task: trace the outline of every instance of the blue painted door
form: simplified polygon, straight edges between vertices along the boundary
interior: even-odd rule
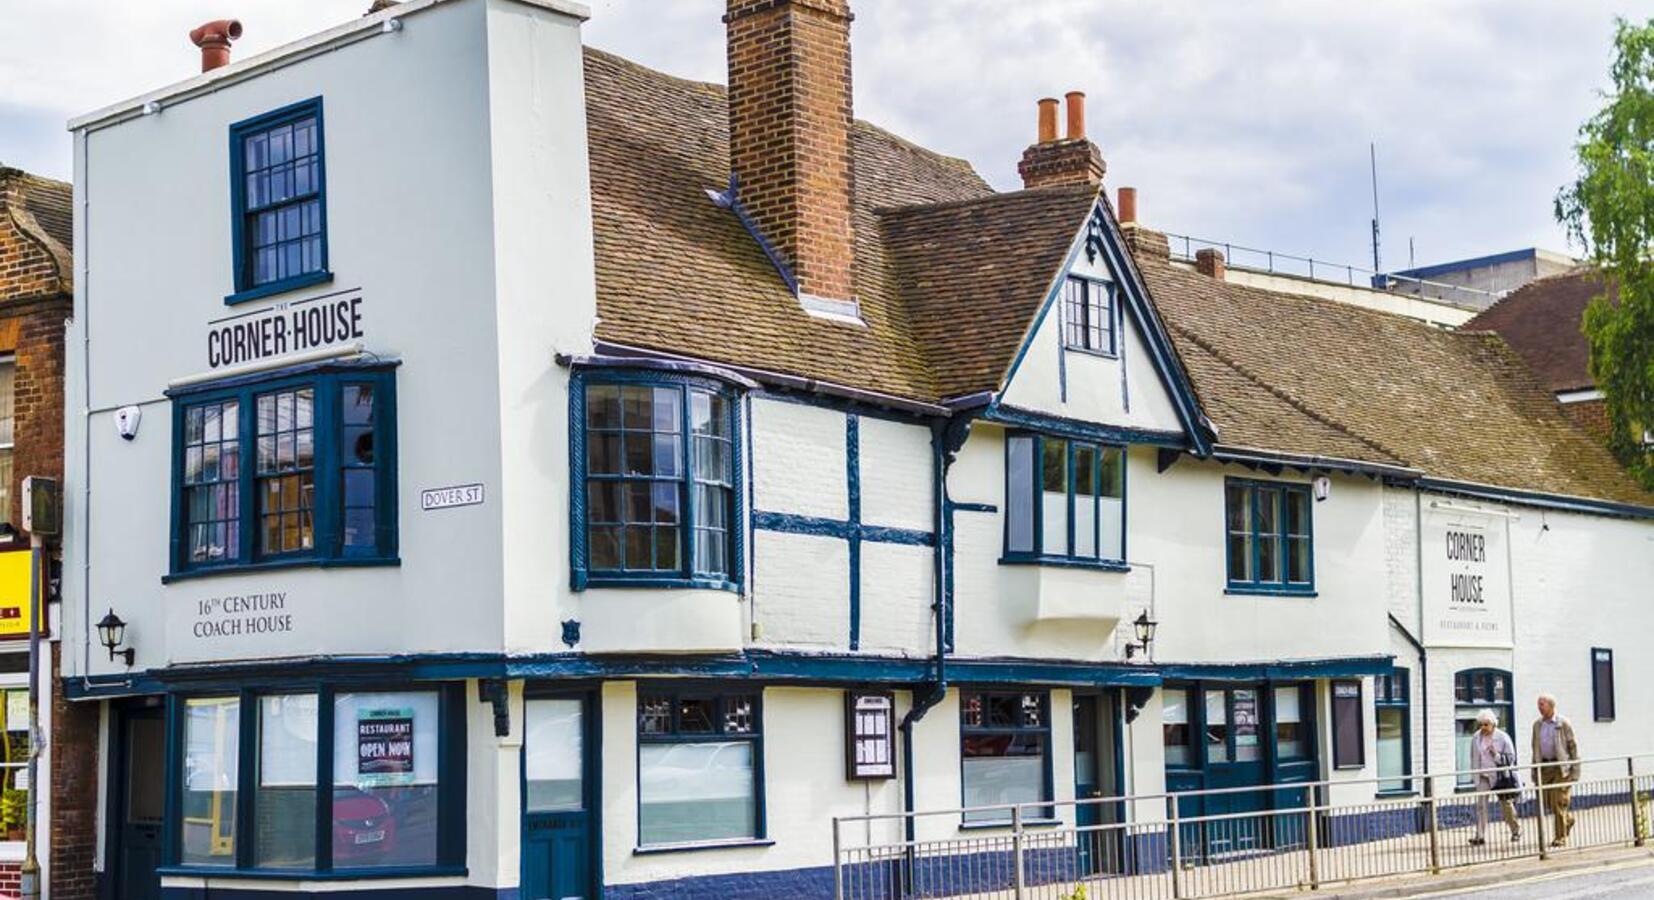
[[[597,812],[590,701],[588,696],[530,697],[526,703],[523,757],[522,900],[589,900],[598,896],[595,861]]]
[[[1118,795],[1115,774],[1118,745],[1113,732],[1114,708],[1111,695],[1076,694],[1073,699],[1073,727],[1076,800],[1095,799]],[[1076,804],[1075,820],[1078,831],[1078,866],[1081,874],[1123,871],[1122,843],[1118,831],[1103,827],[1119,821],[1117,805],[1104,803]]]
[[[152,707],[119,710],[117,719],[116,792],[114,883],[121,900],[159,900],[160,884],[156,873],[163,856],[162,831],[165,773],[165,720],[162,708]]]
[[[1210,688],[1204,692],[1206,741],[1205,787],[1210,789],[1244,787],[1267,783],[1263,697],[1257,687]],[[1219,857],[1259,849],[1267,839],[1268,821],[1265,817],[1241,816],[1207,823],[1203,843],[1206,855]],[[1259,812],[1269,808],[1268,792],[1241,792],[1206,795],[1203,814],[1211,816]]]

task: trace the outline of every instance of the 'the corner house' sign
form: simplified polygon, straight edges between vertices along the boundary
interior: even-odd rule
[[[208,323],[206,350],[209,369],[227,368],[317,350],[359,339],[364,336],[359,288],[304,299],[250,312],[233,314]]]
[[[1427,509],[1423,516],[1421,542],[1423,589],[1423,640],[1428,646],[1509,647],[1512,643],[1511,607],[1508,549],[1506,542],[1507,524],[1498,512],[1491,515],[1471,511]]]

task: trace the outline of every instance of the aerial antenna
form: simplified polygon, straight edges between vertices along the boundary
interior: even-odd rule
[[[1373,217],[1371,222],[1372,238],[1373,268],[1375,272],[1382,272],[1382,268],[1380,256],[1380,232],[1378,198],[1378,190],[1376,172],[1376,144],[1370,143],[1370,158],[1373,201]]]

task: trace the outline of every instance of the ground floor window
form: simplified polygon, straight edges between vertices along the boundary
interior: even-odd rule
[[[964,691],[961,697],[962,800],[965,807],[1043,803],[1051,801],[1049,694],[1042,692],[988,692]],[[1010,821],[1011,813],[1008,808],[965,813],[966,822]],[[1046,806],[1022,810],[1024,818],[1049,817],[1052,811]]]
[[[6,841],[23,841],[26,829],[27,766],[30,750],[30,731],[27,682],[28,656],[26,652],[0,653],[0,696],[3,700],[3,728],[0,732],[0,827],[4,832],[0,838]]]
[[[1406,669],[1395,668],[1390,676],[1377,676],[1374,685],[1377,737],[1377,758],[1378,774],[1381,779],[1377,789],[1382,793],[1409,791],[1410,783],[1406,776],[1410,774],[1410,720],[1409,674]]]
[[[762,838],[761,805],[761,693],[755,689],[728,691],[676,688],[640,690],[638,701],[639,845],[644,846],[713,843]]]
[[[1471,669],[1458,672],[1454,677],[1455,707],[1454,705],[1456,768],[1461,772],[1471,768],[1471,740],[1477,729],[1476,718],[1483,708],[1492,711],[1498,719],[1498,727],[1511,734],[1513,718],[1513,708],[1510,672],[1491,669]],[[1473,787],[1474,775],[1460,775],[1457,784],[1462,788]]]
[[[312,690],[187,697],[180,702],[178,861],[181,865],[292,872],[369,872],[387,869],[427,870],[463,864],[464,693],[459,686],[423,686],[392,690],[321,686]]]
[[[1331,683],[1331,711],[1334,769],[1358,768],[1364,765],[1364,716],[1361,681],[1353,680],[1336,680]]]
[[[1162,720],[1164,763],[1167,768],[1182,768],[1199,767],[1191,747],[1191,721],[1188,690],[1167,688],[1163,691],[1162,708]]]

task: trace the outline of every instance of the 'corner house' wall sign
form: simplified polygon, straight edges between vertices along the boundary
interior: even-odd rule
[[[269,308],[228,316],[209,322],[207,337],[208,367],[214,369],[240,365],[315,350],[363,338],[360,289],[356,288],[296,301],[280,303]]]
[[[1424,515],[1420,546],[1423,566],[1424,638],[1428,645],[1472,647],[1507,647],[1511,645],[1511,609],[1505,524],[1492,516],[1472,512],[1427,510]]]

